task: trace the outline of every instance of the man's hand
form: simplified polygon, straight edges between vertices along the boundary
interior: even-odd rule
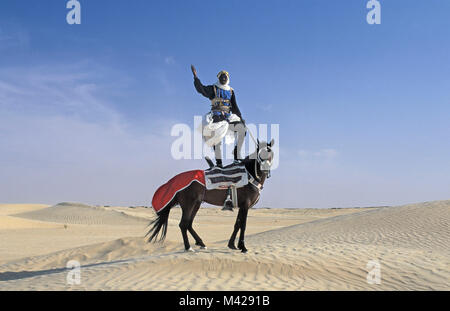
[[[195,67],[192,65],[191,66],[191,70],[195,78],[199,78],[197,76],[197,72]]]

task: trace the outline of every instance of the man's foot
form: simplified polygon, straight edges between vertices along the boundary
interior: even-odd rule
[[[242,163],[244,161],[240,159],[234,159],[233,163],[234,165],[238,165]]]
[[[208,156],[205,156],[205,160],[206,160],[209,166],[209,169],[212,169],[214,167],[214,163],[213,162]]]

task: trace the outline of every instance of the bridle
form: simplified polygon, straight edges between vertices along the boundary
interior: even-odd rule
[[[271,171],[270,169],[272,165],[272,161],[268,159],[262,159],[261,154],[264,150],[268,153],[272,153],[270,146],[265,146],[264,148],[260,149],[259,150],[259,145],[258,143],[257,150],[257,158],[255,162],[255,175],[256,179],[260,180],[260,177],[258,173],[258,163],[262,171],[266,171],[267,173],[267,179],[271,177]]]
[[[272,160],[266,159],[265,160],[261,158],[261,152],[265,150],[267,150],[268,153],[272,153],[270,146],[266,145],[265,147],[261,149],[259,148],[260,144],[258,139],[256,139],[246,125],[245,126],[247,130],[247,131],[257,147],[257,159],[256,157],[254,172],[255,170],[255,178],[253,178],[249,173],[250,178],[249,182],[253,185],[260,191],[262,190],[263,186],[259,183],[260,179],[260,177],[258,173],[258,163],[262,171],[267,171],[267,178],[268,180],[271,176],[271,172],[270,168],[272,164]],[[267,168],[268,169],[263,169],[263,168]]]

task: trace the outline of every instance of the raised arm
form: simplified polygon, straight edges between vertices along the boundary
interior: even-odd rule
[[[215,97],[214,90],[212,86],[203,86],[197,75],[197,72],[194,66],[192,65],[191,64],[191,69],[194,76],[194,85],[197,91],[197,92],[210,99],[212,99]]]

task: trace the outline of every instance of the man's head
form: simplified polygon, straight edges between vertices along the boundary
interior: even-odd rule
[[[220,84],[225,85],[229,82],[229,73],[227,71],[223,70],[219,72],[217,76],[219,80]]]

